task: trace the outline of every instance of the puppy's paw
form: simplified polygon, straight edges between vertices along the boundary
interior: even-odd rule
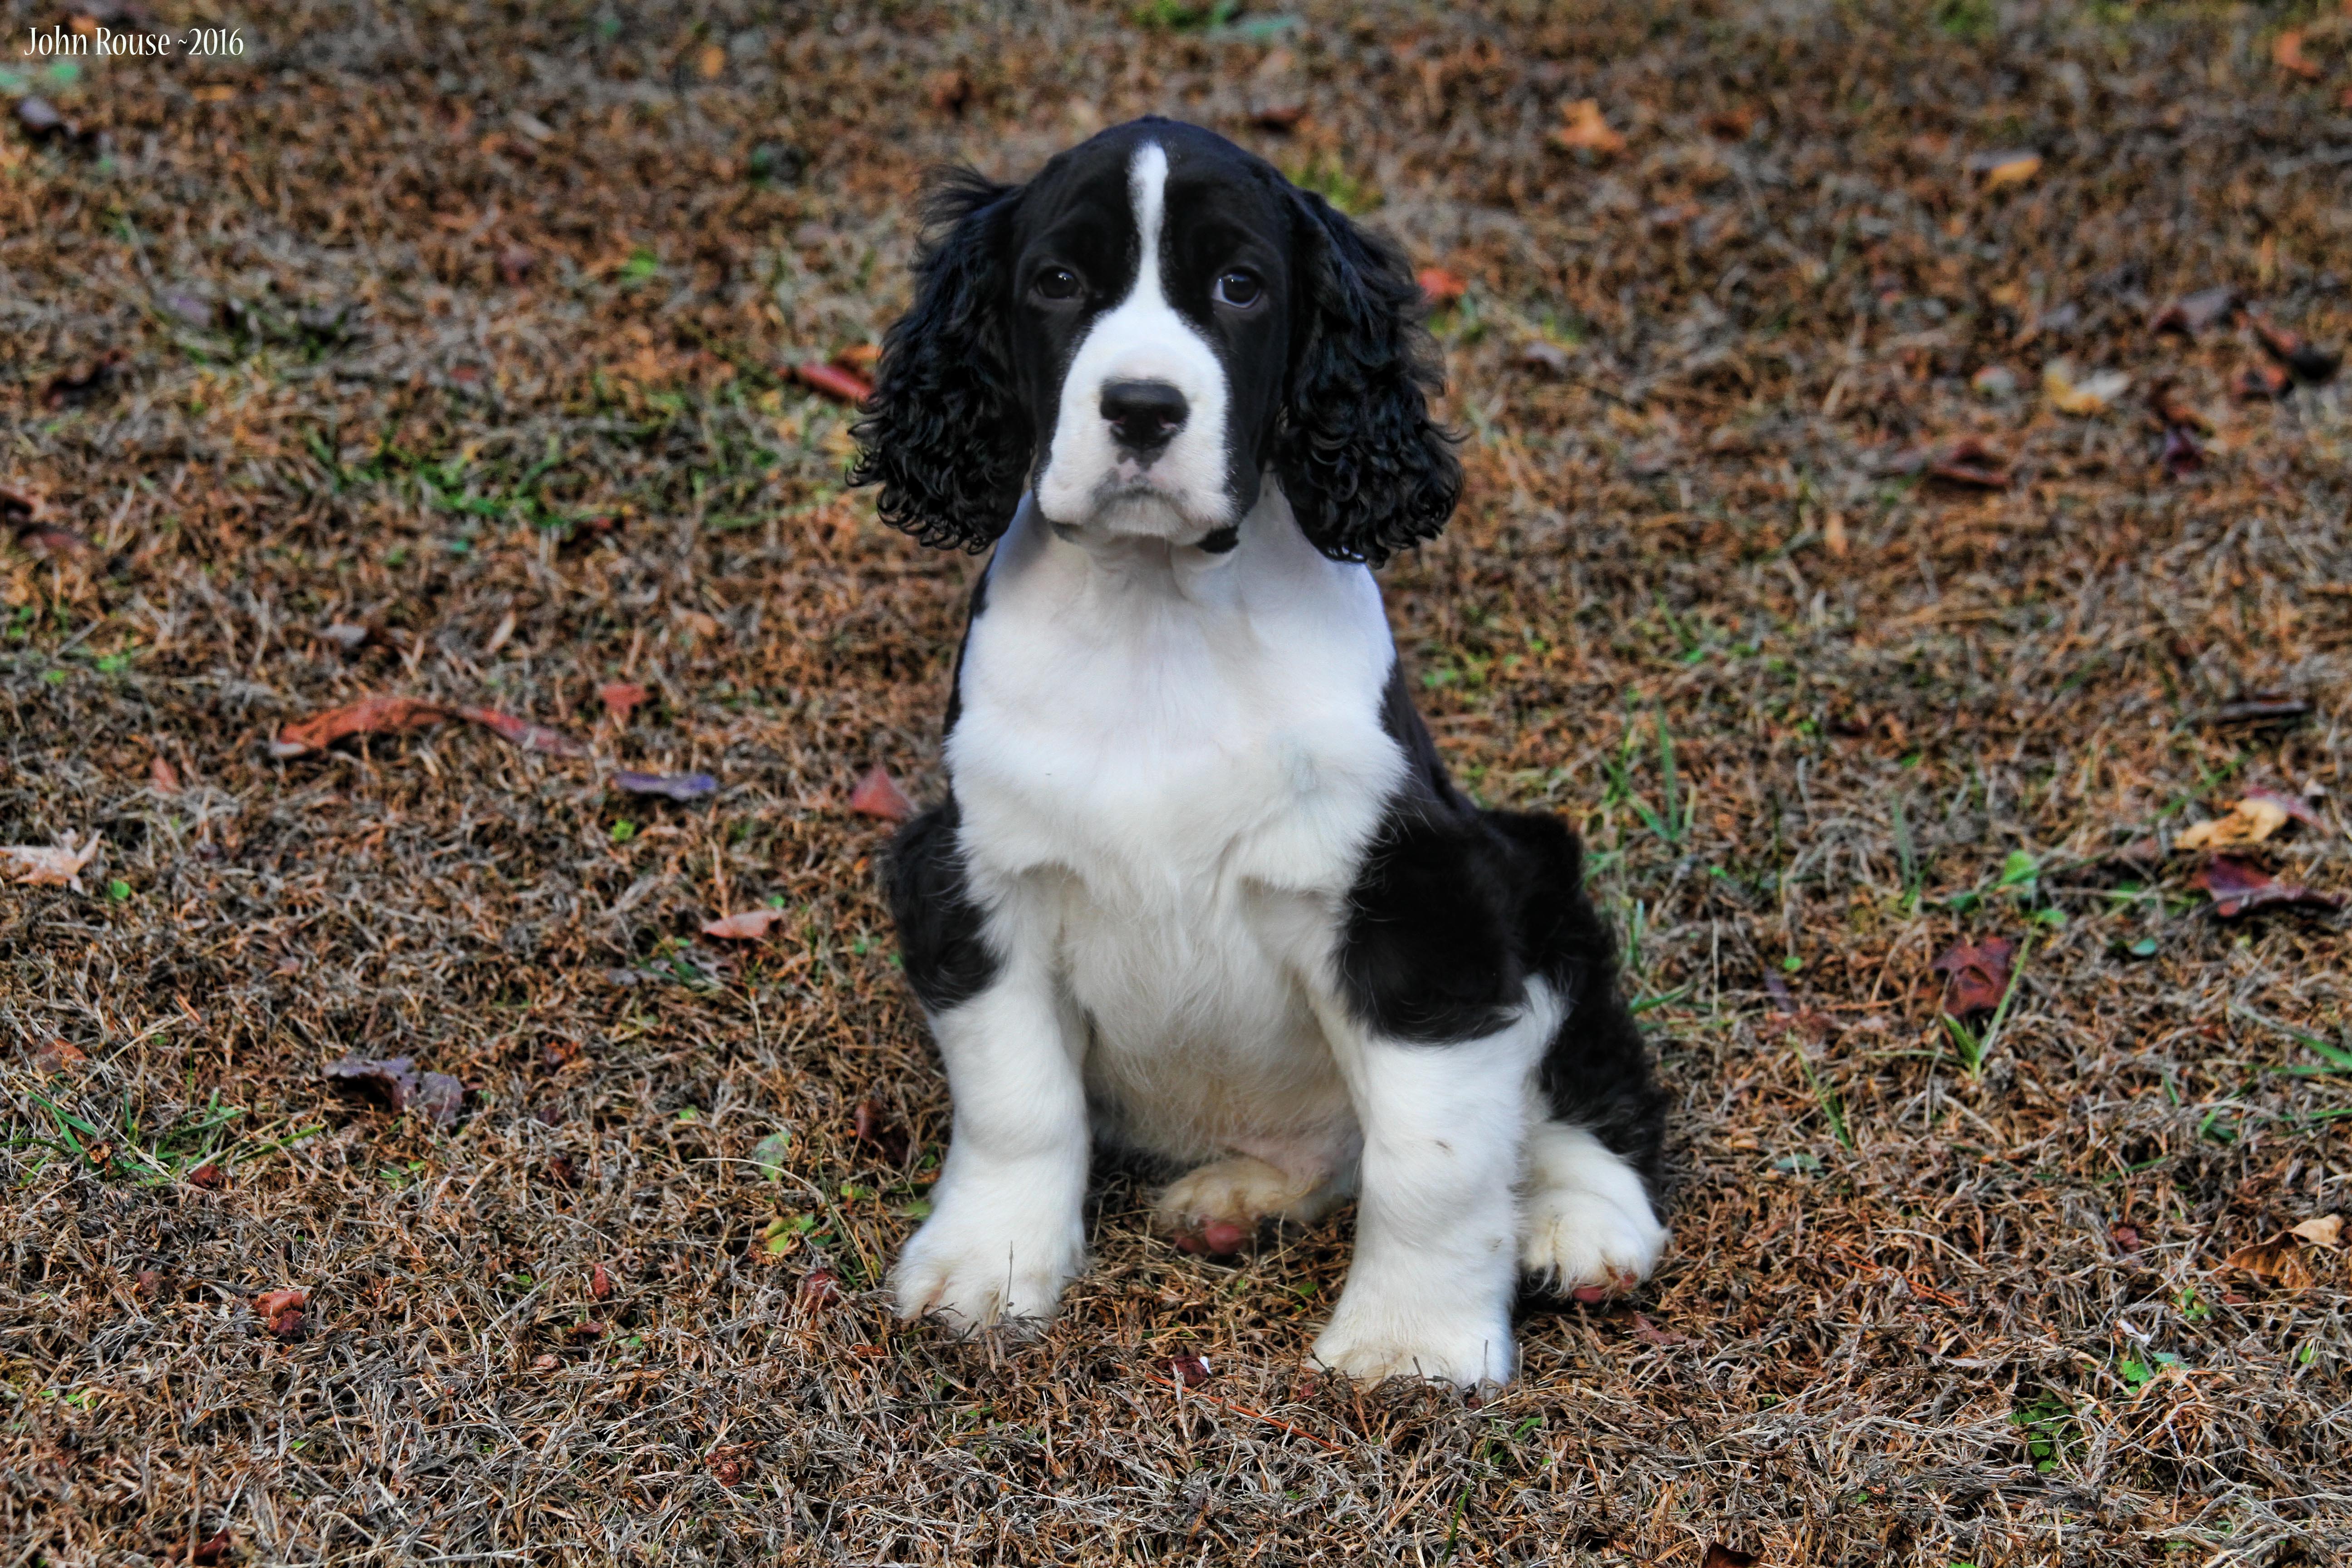
[[[1184,1249],[1221,1257],[1240,1252],[1255,1237],[1261,1220],[1271,1218],[1312,1224],[1336,1199],[1327,1179],[1298,1177],[1253,1155],[1237,1155],[1194,1169],[1165,1189],[1156,1205],[1153,1223]]]
[[[1507,1381],[1516,1367],[1516,1349],[1507,1312],[1386,1304],[1351,1305],[1351,1294],[1343,1296],[1333,1319],[1316,1342],[1313,1355],[1317,1364],[1365,1383],[1394,1378],[1416,1378],[1467,1387]]]
[[[1591,1302],[1634,1287],[1655,1268],[1670,1237],[1656,1217],[1639,1177],[1620,1159],[1581,1130],[1552,1127],[1539,1131],[1530,1155],[1532,1182],[1520,1216],[1520,1267],[1559,1293]]]
[[[1064,1226],[1008,1223],[995,1215],[943,1210],[924,1224],[908,1243],[891,1277],[899,1318],[907,1321],[935,1313],[958,1333],[967,1334],[1009,1320],[1041,1323],[1055,1315],[1064,1289],[1083,1265],[1083,1233],[1076,1219]]]

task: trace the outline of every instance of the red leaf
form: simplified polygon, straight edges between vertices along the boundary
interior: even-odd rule
[[[635,708],[649,700],[650,691],[641,684],[616,681],[601,684],[596,695],[614,721],[625,721]]]
[[[413,1109],[441,1129],[455,1125],[462,1111],[466,1088],[457,1078],[437,1072],[415,1073],[412,1058],[404,1057],[378,1059],[349,1057],[329,1066],[323,1073],[336,1091],[360,1098],[396,1115]]]
[[[764,940],[772,924],[786,918],[789,911],[773,908],[758,908],[711,921],[701,928],[703,934],[730,941],[758,941]]]
[[[858,1103],[853,1117],[853,1132],[856,1141],[873,1145],[886,1163],[894,1165],[903,1163],[909,1146],[908,1134],[891,1121],[885,1108],[871,1098]]]
[[[2229,920],[2252,910],[2269,907],[2308,907],[2333,910],[2341,909],[2345,900],[2339,896],[2316,892],[2302,885],[2279,882],[2255,866],[2231,856],[2217,856],[2190,879],[2190,884],[2206,891],[2212,900],[2215,915]]]
[[[1755,1554],[1738,1551],[1718,1542],[1713,1542],[1707,1547],[1701,1568],[1751,1568],[1759,1561]]]
[[[793,374],[814,390],[845,402],[861,403],[872,395],[873,386],[861,376],[830,364],[812,362],[795,366]]]
[[[1432,309],[1444,309],[1456,303],[1466,292],[1468,285],[1465,279],[1445,268],[1433,267],[1420,270],[1416,279],[1424,299]]]
[[[820,1268],[811,1271],[803,1278],[797,1288],[797,1296],[802,1304],[814,1308],[830,1305],[839,1300],[840,1293],[836,1276],[828,1268]]]
[[[1977,438],[1971,437],[1960,440],[1927,465],[1928,475],[1955,484],[1988,489],[2005,489],[2013,479],[2007,460]]]
[[[598,1263],[593,1267],[590,1285],[592,1298],[600,1301],[607,1300],[612,1296],[614,1287],[611,1277],[604,1265]]]
[[[914,806],[887,771],[877,763],[861,777],[849,801],[851,811],[895,822],[902,822],[914,815]]]
[[[283,759],[302,755],[350,736],[385,733],[406,733],[431,727],[447,717],[449,710],[441,704],[404,696],[374,696],[284,726],[270,747],[272,755]]]
[[[1206,1358],[1197,1352],[1188,1351],[1177,1354],[1170,1360],[1169,1368],[1172,1377],[1185,1388],[1200,1386],[1209,1381],[1213,1374]]]
[[[470,708],[457,710],[459,717],[489,729],[507,742],[529,751],[565,758],[585,757],[588,749],[582,742],[563,732],[491,710]]]
[[[1934,961],[1931,969],[1948,978],[1944,1011],[1957,1018],[1997,1009],[2010,984],[2017,944],[2008,939],[1991,938],[1978,945],[1956,944]]]
[[[152,760],[150,771],[151,787],[158,794],[171,795],[178,793],[182,786],[177,772],[168,759],[159,754]]]
[[[292,1342],[304,1336],[306,1320],[307,1292],[298,1289],[284,1289],[265,1293],[253,1299],[251,1305],[269,1333],[282,1341]]]
[[[2134,1226],[2118,1224],[2110,1227],[2110,1236],[2119,1252],[2127,1255],[2137,1252],[2141,1245],[2140,1234]]]
[[[226,1184],[226,1175],[215,1163],[207,1161],[188,1173],[187,1179],[191,1184],[205,1190],[220,1190]]]
[[[1647,1343],[1662,1347],[1688,1342],[1690,1337],[1659,1329],[1642,1314],[1636,1313],[1633,1316],[1633,1331],[1636,1338]]]
[[[163,1561],[189,1563],[194,1568],[215,1568],[232,1550],[234,1543],[228,1531],[223,1530],[212,1537],[200,1542],[191,1540],[165,1549],[158,1554]]]

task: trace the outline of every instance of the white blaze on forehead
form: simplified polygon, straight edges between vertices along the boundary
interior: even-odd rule
[[[1119,302],[1094,321],[1071,359],[1059,394],[1056,419],[1035,491],[1041,512],[1052,522],[1190,541],[1234,521],[1227,456],[1228,391],[1223,363],[1198,329],[1172,307],[1166,295],[1161,261],[1169,156],[1163,145],[1147,142],[1138,146],[1130,162],[1129,189],[1139,251],[1134,281]],[[1165,449],[1145,466],[1119,449],[1101,409],[1102,388],[1108,382],[1129,380],[1166,382],[1182,395],[1189,408],[1185,423]]]
[[[1130,191],[1140,249],[1138,275],[1129,300],[1139,298],[1165,300],[1160,283],[1160,254],[1168,163],[1165,150],[1156,142],[1145,142],[1138,148],[1130,171]]]

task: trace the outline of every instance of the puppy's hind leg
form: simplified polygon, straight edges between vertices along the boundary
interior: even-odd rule
[[[1254,1154],[1241,1153],[1198,1167],[1167,1186],[1155,1207],[1154,1223],[1182,1248],[1223,1258],[1242,1251],[1255,1237],[1262,1221],[1271,1219],[1307,1226],[1320,1218],[1341,1196],[1328,1168],[1302,1170],[1286,1168]]]

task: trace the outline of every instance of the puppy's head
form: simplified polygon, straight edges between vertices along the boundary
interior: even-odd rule
[[[1429,420],[1425,395],[1441,384],[1433,346],[1418,324],[1419,291],[1402,256],[1238,146],[1197,128],[1155,118],[1115,128],[1055,158],[1026,186],[1006,186],[959,173],[937,187],[929,213],[938,236],[919,261],[917,303],[887,333],[875,395],[856,431],[863,447],[854,479],[880,485],[883,517],[929,543],[981,550],[1004,531],[1024,489],[1034,489],[1041,514],[1058,528],[1230,549],[1271,472],[1311,542],[1334,559],[1379,561],[1438,531],[1452,512],[1460,474],[1449,438]]]

